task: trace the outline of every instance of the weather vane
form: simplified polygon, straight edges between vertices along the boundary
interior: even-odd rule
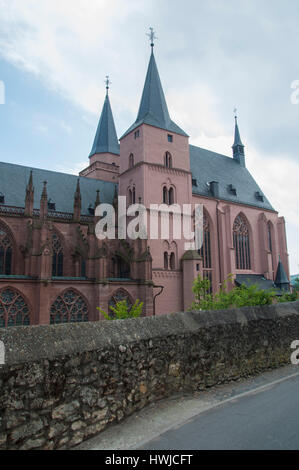
[[[234,111],[235,119],[237,119],[237,111],[238,111],[236,107],[235,107],[233,111]]]
[[[110,80],[108,75],[107,74],[105,82],[106,86],[107,93],[108,95],[109,86],[112,82]]]
[[[158,39],[155,34],[154,30],[151,26],[149,29],[150,29],[150,33],[147,33],[147,35],[149,38],[151,42],[151,47],[153,51],[154,44],[154,40],[157,39]]]

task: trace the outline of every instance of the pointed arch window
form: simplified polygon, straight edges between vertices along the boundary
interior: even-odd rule
[[[112,278],[119,279],[129,279],[130,277],[131,272],[130,267],[130,263],[123,259],[121,256],[115,255],[115,256],[111,258],[111,269],[110,273]]]
[[[126,301],[128,308],[129,312],[133,306],[133,302],[129,294],[129,293],[122,289],[119,289],[112,295],[108,303],[109,309],[109,315],[111,318],[115,318],[115,315],[111,307],[115,308],[117,303],[121,301]]]
[[[166,151],[164,159],[164,164],[166,168],[172,168],[172,157],[170,153]]]
[[[272,229],[271,224],[269,221],[267,225],[268,239],[268,246],[269,252],[271,252],[272,254],[273,250],[272,235]]]
[[[5,227],[0,224],[0,275],[11,275],[12,273],[12,263],[13,247],[11,238],[8,232],[5,228]]]
[[[168,204],[168,191],[166,186],[164,186],[163,189],[163,202],[164,204]]]
[[[81,256],[80,263],[80,273],[82,278],[85,278],[86,276],[86,259],[82,257]]]
[[[206,214],[204,214],[203,219],[203,243],[202,247],[199,251],[199,253],[202,257],[203,263],[203,268],[206,269],[210,269],[212,268],[211,247],[211,238],[210,225],[209,220]]]
[[[62,246],[61,241],[57,234],[54,233],[52,236],[52,249],[53,253],[52,260],[52,276],[55,277],[62,277],[63,275],[63,250]]]
[[[203,278],[210,281],[210,293],[212,293],[213,275],[212,263],[211,236],[211,230],[210,223],[208,215],[204,210],[203,219],[203,243],[201,249],[198,251],[202,258],[203,268]]]
[[[133,194],[131,189],[129,189],[129,205],[132,205],[133,198]]]
[[[73,322],[71,323],[80,322],[87,322],[89,313],[87,305],[85,301],[81,295],[75,291],[70,289],[65,292],[57,297],[55,301],[52,305],[50,311],[50,324],[55,324]]]
[[[164,252],[164,269],[167,270],[168,270],[169,265],[168,258],[168,253],[166,252]]]
[[[10,288],[5,288],[0,291],[0,327],[21,326],[30,325],[30,319],[31,313],[29,308],[26,302],[21,294],[15,290]]]
[[[169,205],[175,204],[174,203],[174,188],[171,187],[169,190],[168,195],[168,201]]]
[[[172,252],[170,256],[170,268],[171,270],[175,270],[176,269],[175,262],[176,262],[175,259],[175,253]]]
[[[243,270],[251,270],[251,262],[250,243],[249,226],[246,218],[241,213],[235,220],[233,227],[233,238],[236,260],[236,269]]]

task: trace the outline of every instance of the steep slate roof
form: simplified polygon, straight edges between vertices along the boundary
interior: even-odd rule
[[[192,192],[195,194],[212,197],[210,190],[207,184],[213,181],[219,182],[219,198],[231,202],[241,203],[265,209],[274,210],[272,206],[264,195],[264,201],[257,199],[256,194],[258,192],[263,193],[247,169],[239,164],[239,162],[229,157],[204,149],[190,145],[190,165],[193,178],[197,180],[197,187],[193,185]],[[237,195],[232,194],[229,188],[232,184],[236,189]]]
[[[138,114],[136,121],[125,133],[121,138],[125,136],[140,125],[142,124],[146,124],[186,136],[188,135],[171,120],[165,98],[157,67],[153,51],[151,55],[148,68],[144,87]]]
[[[266,278],[262,275],[248,274],[237,274],[236,277],[235,282],[237,286],[239,286],[243,285],[247,287],[251,287],[252,285],[256,285],[259,289],[266,290],[270,290],[274,291],[279,295],[283,293],[280,288],[277,287],[273,281],[265,279]]]
[[[56,204],[56,211],[63,212],[73,213],[74,199],[74,195],[77,185],[78,176],[58,172],[32,168],[14,164],[0,162],[0,190],[5,196],[5,205],[20,207],[25,207],[25,199],[26,187],[28,183],[31,169],[33,170],[34,202],[34,209],[39,209],[40,205],[40,200],[43,188],[43,182],[47,180],[47,190],[48,198]],[[94,207],[97,195],[96,191],[100,189],[100,200],[104,203],[112,203],[115,189],[115,184],[108,182],[93,179],[84,177],[80,177],[80,186],[82,201],[82,215],[89,215],[88,208],[90,205]]]
[[[120,155],[120,148],[115,127],[114,121],[109,98],[108,93],[107,94],[104,103],[101,115],[96,133],[95,138],[91,152],[90,157],[95,154],[110,153]]]

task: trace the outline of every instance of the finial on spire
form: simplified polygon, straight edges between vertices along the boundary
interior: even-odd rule
[[[106,92],[108,96],[108,91],[110,87],[109,88],[110,83],[111,85],[112,83],[109,78],[109,74],[108,76],[107,74],[105,82],[106,86]]]
[[[150,43],[152,50],[153,53],[154,44],[154,40],[157,39],[158,39],[155,34],[154,30],[151,26],[149,29],[150,29],[150,33],[147,33],[148,38],[149,37],[151,44]]]
[[[235,120],[237,123],[237,113],[238,109],[235,107],[233,111],[234,113]]]

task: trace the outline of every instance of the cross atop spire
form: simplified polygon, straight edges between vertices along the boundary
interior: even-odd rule
[[[105,82],[106,86],[106,92],[108,96],[108,91],[110,87],[109,88],[110,83],[111,85],[112,83],[109,78],[109,74],[108,76],[107,74]]]
[[[147,34],[151,42],[151,46],[152,50],[149,63],[138,114],[135,122],[125,133],[121,138],[125,137],[129,133],[142,124],[146,124],[185,136],[187,135],[184,131],[171,120],[168,109],[158,71],[153,51],[154,41],[156,38],[153,28],[150,28],[150,33]]]
[[[147,33],[148,38],[149,37],[151,44],[150,43],[151,47],[153,53],[154,44],[154,40],[157,39],[158,39],[155,34],[154,30],[151,26],[149,29],[150,29],[150,33]]]
[[[100,119],[96,133],[93,145],[91,152],[89,156],[91,157],[96,154],[106,153],[110,153],[114,154],[119,155],[119,145],[112,112],[108,93],[110,82],[109,76],[106,76],[105,82],[107,91]]]

